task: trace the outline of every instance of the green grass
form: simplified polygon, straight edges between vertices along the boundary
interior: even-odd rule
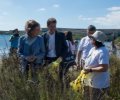
[[[60,81],[58,79],[57,81],[52,77],[48,71],[48,68],[44,68],[43,70],[39,71],[39,84],[34,84],[26,82],[25,78],[22,76],[19,70],[19,64],[18,60],[14,57],[9,57],[11,58],[4,57],[2,63],[2,64],[0,67],[0,100],[83,100],[82,97],[81,93],[76,93],[69,88],[63,90],[61,87]],[[120,94],[119,96],[120,90],[120,59],[116,58],[115,56],[111,56],[110,63],[111,81],[110,93],[106,100],[120,100]]]

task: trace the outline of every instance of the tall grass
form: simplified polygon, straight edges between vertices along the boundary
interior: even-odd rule
[[[111,82],[110,80],[111,84],[110,93],[110,98],[111,96],[112,100],[120,100],[120,59],[119,59],[115,56],[111,56],[110,61],[110,70]]]
[[[83,100],[81,93],[76,93],[69,88],[64,88],[66,89],[61,88],[61,84],[59,80],[54,80],[54,79],[50,74],[47,67],[39,71],[39,83],[37,84],[27,82],[26,80],[21,74],[19,70],[19,63],[18,59],[14,56],[10,57],[3,57],[2,60],[2,65],[0,65],[0,100]],[[112,56],[110,60],[110,64],[111,80],[111,84],[109,96],[107,100],[120,100],[120,94],[119,96],[120,90],[120,59],[118,59],[114,56]]]
[[[10,58],[4,57],[2,63],[2,65],[0,69],[0,100],[71,100],[77,100],[82,97],[81,96],[79,93],[77,94],[73,92],[69,89],[64,90],[64,92],[62,88],[61,89],[61,84],[59,80],[58,81],[54,80],[50,74],[49,75],[48,68],[44,68],[43,70],[39,71],[39,84],[30,83],[26,81],[26,80],[21,74],[19,70],[19,63],[16,57],[8,57]]]

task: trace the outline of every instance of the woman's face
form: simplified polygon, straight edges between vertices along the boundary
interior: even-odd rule
[[[31,33],[32,36],[37,36],[40,32],[40,27],[38,26],[39,27],[35,27],[35,28]]]

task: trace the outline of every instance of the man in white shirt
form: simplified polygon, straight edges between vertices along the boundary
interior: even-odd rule
[[[52,34],[48,33],[49,37],[49,41],[48,39],[49,43],[48,48],[48,52],[47,57],[56,57],[55,44],[55,33]]]
[[[87,36],[82,38],[79,44],[78,49],[76,60],[78,67],[79,69],[81,67],[82,69],[85,63],[85,60],[87,57],[89,53],[89,52],[93,46],[92,47],[91,41],[89,37],[90,36],[94,34],[96,30],[96,27],[92,25],[89,25],[87,31]]]

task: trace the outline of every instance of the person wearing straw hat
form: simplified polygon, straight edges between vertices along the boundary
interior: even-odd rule
[[[107,48],[105,47],[104,43],[106,39],[106,35],[102,32],[100,31],[96,31],[93,35],[89,36],[91,39],[91,41],[94,47],[90,50],[89,54],[86,59],[85,61],[84,72],[86,74],[90,73],[92,77],[88,78],[86,82],[87,82],[85,87],[87,87],[87,89],[84,89],[88,91],[85,93],[85,97],[87,97],[89,98],[84,100],[104,100],[104,98],[107,93],[108,89],[110,85],[110,76],[108,71],[109,67],[109,52]]]

